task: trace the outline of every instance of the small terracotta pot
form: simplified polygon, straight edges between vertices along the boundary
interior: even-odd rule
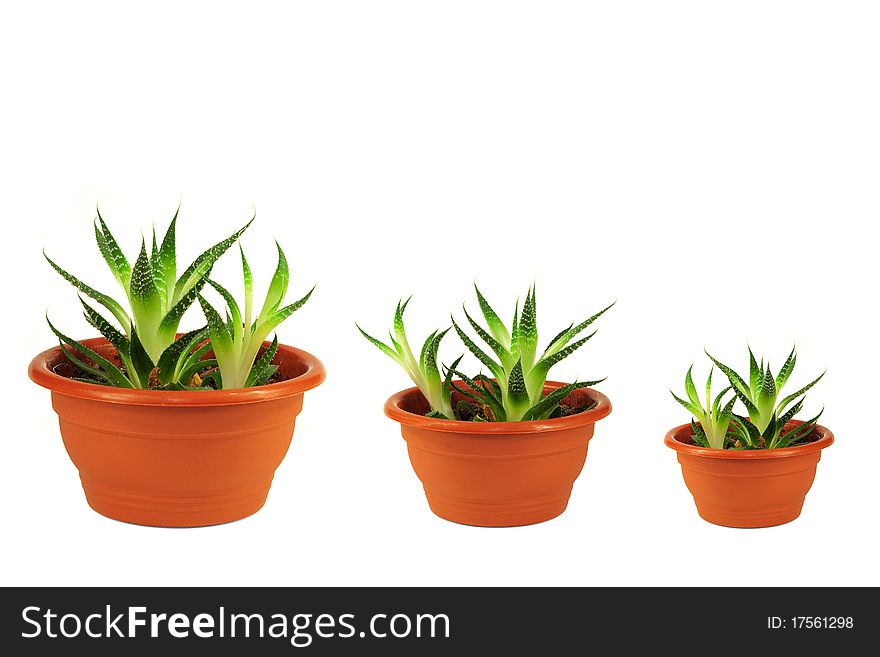
[[[71,366],[58,346],[36,356],[29,366],[29,378],[52,391],[52,406],[58,414],[63,442],[79,473],[88,503],[97,512],[114,519],[142,525],[180,527],[212,525],[237,520],[253,514],[264,505],[276,469],[284,457],[291,442],[295,420],[302,407],[304,392],[319,385],[326,375],[322,364],[314,355],[280,344],[275,361],[285,381],[246,389],[207,391],[131,390],[70,380]],[[101,337],[82,342],[105,357],[115,357],[115,349]]]
[[[385,414],[400,423],[413,468],[423,484],[430,508],[439,517],[462,524],[482,526],[520,526],[546,521],[561,514],[566,508],[574,482],[582,470],[595,423],[611,413],[611,404],[607,397],[592,389],[576,390],[569,399],[590,400],[596,403],[590,410],[566,417],[539,421],[478,423],[424,417],[430,408],[418,388],[410,388],[394,395],[385,404]],[[565,384],[556,382],[547,382],[544,394]]]
[[[689,424],[674,428],[665,436],[665,444],[676,451],[686,485],[693,495],[700,517],[712,523],[728,527],[751,528],[775,526],[790,522],[800,515],[806,494],[813,483],[821,451],[833,443],[833,434],[826,427],[816,426],[814,433],[818,438],[812,442],[794,447],[768,450],[724,450],[699,447],[692,443],[692,430]],[[787,424],[786,429],[802,423],[796,420]]]

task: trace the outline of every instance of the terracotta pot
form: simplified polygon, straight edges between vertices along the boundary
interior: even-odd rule
[[[481,526],[517,526],[537,523],[559,516],[566,508],[574,482],[582,470],[595,422],[611,413],[611,404],[607,397],[592,389],[576,390],[570,399],[588,399],[595,402],[593,409],[570,416],[542,421],[476,423],[424,417],[430,406],[416,387],[394,394],[385,404],[385,414],[400,423],[413,468],[423,484],[430,508],[439,517],[458,523]],[[555,382],[546,382],[545,393],[565,384]]]
[[[749,528],[776,526],[792,521],[800,515],[806,494],[812,485],[822,449],[832,444],[834,435],[826,427],[816,426],[814,433],[817,437],[815,441],[799,446],[768,450],[722,450],[697,447],[691,440],[692,431],[689,424],[677,427],[666,434],[665,444],[677,452],[685,482],[693,496],[700,516],[711,523],[730,527]],[[802,423],[795,420],[786,425],[787,429]]]
[[[53,407],[58,414],[62,436],[67,452],[78,469],[88,503],[95,511],[114,519],[142,525],[184,527],[211,525],[240,519],[257,512],[264,504],[276,469],[284,457],[291,442],[295,420],[302,407],[304,392],[319,385],[326,375],[322,364],[314,355],[280,344],[275,361],[286,381],[247,389],[208,391],[169,391],[120,389],[70,380],[71,366],[58,346],[35,356],[28,369],[31,380],[51,390]],[[83,342],[106,357],[116,357],[113,347],[101,337]]]

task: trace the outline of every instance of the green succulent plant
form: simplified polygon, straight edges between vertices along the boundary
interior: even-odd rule
[[[806,392],[824,377],[825,372],[795,392],[779,400],[780,393],[793,372],[798,357],[794,347],[776,376],[772,374],[769,362],[765,365],[763,357],[759,363],[749,347],[750,370],[748,382],[731,368],[717,360],[707,352],[710,359],[726,375],[735,394],[747,411],[747,415],[735,415],[732,424],[734,445],[743,448],[764,448],[771,449],[792,446],[806,439],[812,432],[822,412],[794,428],[786,431],[786,425],[803,407]]]
[[[576,340],[577,336],[614,305],[613,303],[577,325],[572,324],[554,337],[543,352],[539,354],[535,286],[528,289],[521,313],[518,299],[515,307],[512,325],[509,331],[475,284],[478,304],[488,327],[488,331],[472,318],[464,306],[463,311],[468,323],[497,358],[492,358],[472,340],[453,317],[452,322],[454,329],[467,348],[491,373],[495,380],[482,376],[470,379],[452,366],[453,371],[469,386],[459,391],[488,406],[496,421],[513,421],[542,419],[554,416],[560,412],[559,403],[574,390],[594,385],[606,379],[571,383],[543,396],[544,387],[550,368],[570,355],[594,336],[596,331]]]
[[[691,425],[694,442],[699,446],[717,449],[773,449],[793,446],[804,441],[811,435],[822,412],[802,423],[792,427],[785,427],[803,407],[806,392],[822,379],[824,373],[792,394],[779,400],[780,393],[792,374],[797,359],[796,350],[793,348],[778,374],[774,376],[768,363],[758,362],[749,347],[750,369],[748,382],[731,368],[705,352],[711,361],[728,377],[729,385],[711,401],[712,368],[706,385],[705,406],[701,402],[692,378],[692,367],[688,370],[685,380],[686,400],[672,393],[673,397],[694,415]],[[741,415],[732,411],[737,400],[744,406],[746,414]],[[732,391],[733,395],[727,402],[723,402],[724,395]]]
[[[452,370],[448,371],[445,377],[441,377],[437,354],[440,343],[449,330],[435,331],[425,339],[418,358],[413,352],[409,344],[403,318],[405,310],[411,299],[399,300],[395,310],[392,331],[389,331],[390,346],[367,333],[356,323],[357,328],[364,337],[403,368],[422,393],[428,402],[433,414],[450,419],[455,418],[451,403],[451,384]],[[460,356],[453,365],[457,366],[460,361]]]
[[[253,277],[243,250],[241,256],[244,284],[244,312],[229,291],[214,280],[207,281],[224,299],[226,306],[226,319],[200,294],[199,301],[208,322],[207,328],[218,369],[206,376],[206,381],[213,378],[217,388],[231,389],[266,384],[277,370],[277,366],[271,364],[278,347],[277,335],[258,358],[259,351],[269,334],[283,321],[307,302],[315,288],[311,289],[304,297],[286,306],[281,306],[287,291],[289,280],[289,269],[287,259],[277,241],[278,263],[261,310],[253,318]]]
[[[705,406],[700,398],[692,377],[693,364],[686,373],[685,382],[686,399],[682,399],[670,391],[674,399],[691,412],[696,420],[691,421],[694,441],[697,445],[717,449],[723,449],[728,438],[728,432],[734,416],[732,410],[737,398],[733,395],[725,404],[723,400],[725,395],[732,390],[732,386],[727,386],[712,400],[711,392],[713,367],[710,371],[705,388]]]
[[[398,303],[389,346],[357,327],[367,339],[403,367],[422,392],[430,406],[432,415],[449,419],[464,419],[498,421],[517,421],[549,418],[561,414],[560,404],[572,391],[599,383],[603,380],[570,383],[543,396],[547,375],[551,367],[586,343],[595,333],[572,341],[607,310],[610,306],[577,325],[571,325],[557,335],[539,356],[537,349],[536,300],[534,285],[528,292],[520,315],[518,301],[511,330],[507,329],[475,285],[478,302],[489,329],[484,329],[464,310],[465,316],[479,337],[494,353],[496,358],[492,358],[471,339],[453,317],[452,326],[467,348],[489,370],[493,378],[480,374],[472,378],[459,370],[461,356],[448,367],[440,368],[437,363],[437,352],[441,341],[450,329],[434,331],[425,341],[418,359],[409,346],[403,322],[403,314],[409,300]],[[454,389],[478,404],[478,413],[460,401],[453,409],[451,396]]]
[[[201,253],[178,278],[175,229],[179,212],[178,208],[159,247],[154,227],[150,251],[143,238],[139,254],[133,266],[127,259],[98,211],[94,226],[96,240],[102,256],[127,297],[130,313],[115,299],[89,286],[62,268],[44,253],[46,260],[68,282],[109,311],[118,323],[119,328],[80,297],[86,320],[117,349],[122,367],[99,355],[93,350],[63,334],[49,321],[50,328],[59,339],[68,358],[87,375],[90,382],[127,388],[188,387],[193,374],[205,367],[196,364],[207,351],[203,343],[206,337],[205,330],[190,332],[178,339],[176,335],[182,316],[198,297],[216,260],[230,248],[250,225],[254,218],[233,234]]]

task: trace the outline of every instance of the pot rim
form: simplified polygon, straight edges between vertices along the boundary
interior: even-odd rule
[[[743,450],[717,449],[701,447],[680,442],[676,437],[680,433],[691,428],[691,424],[683,424],[668,431],[664,440],[666,446],[678,452],[692,456],[722,459],[741,460],[762,460],[792,457],[824,449],[834,443],[834,435],[830,430],[821,425],[816,425],[815,430],[819,435],[818,439],[810,443],[777,449]],[[792,424],[796,426],[804,423],[800,420],[793,420]]]
[[[201,391],[179,391],[132,389],[105,386],[77,381],[55,373],[50,365],[65,358],[60,346],[47,349],[33,358],[28,369],[29,378],[39,385],[53,392],[68,396],[110,403],[147,406],[200,407],[264,402],[295,396],[320,385],[326,377],[326,371],[320,360],[308,352],[283,344],[279,344],[276,358],[296,360],[305,366],[305,372],[297,377],[277,383],[248,388]],[[105,338],[97,337],[79,341],[91,348],[110,344]],[[271,344],[267,340],[263,346]]]
[[[409,396],[416,393],[421,394],[418,387],[411,387],[393,394],[385,403],[384,408],[386,416],[406,426],[433,430],[447,433],[492,435],[497,434],[530,434],[567,429],[594,423],[610,414],[612,406],[608,397],[593,388],[580,388],[597,403],[593,408],[577,414],[553,419],[521,421],[517,422],[474,422],[436,418],[431,418],[406,411],[400,407],[401,402]],[[562,387],[565,383],[554,381],[545,381],[545,388],[556,389]]]

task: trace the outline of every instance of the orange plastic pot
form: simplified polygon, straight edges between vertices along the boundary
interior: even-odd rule
[[[35,356],[29,367],[30,379],[51,391],[53,407],[59,416],[61,435],[68,453],[78,470],[88,503],[97,512],[113,519],[143,525],[175,527],[205,526],[237,520],[253,514],[264,505],[276,469],[284,457],[291,442],[295,420],[303,405],[303,392],[319,385],[325,377],[324,367],[314,355],[280,344],[275,361],[285,381],[253,388],[211,391],[168,391],[113,388],[72,380],[70,365],[58,346]],[[83,343],[108,358],[115,355],[113,347],[101,337]]]
[[[665,438],[665,444],[676,451],[686,485],[692,494],[699,514],[703,519],[718,525],[742,528],[770,527],[787,523],[800,516],[806,495],[814,480],[821,451],[833,443],[833,434],[825,427],[817,426],[814,432],[817,437],[813,442],[793,447],[768,450],[723,450],[698,447],[691,442],[692,429],[690,425],[682,425],[668,432]],[[797,426],[801,421],[792,421],[786,427]]]
[[[559,515],[566,509],[573,485],[584,465],[595,422],[611,413],[611,404],[607,397],[591,388],[574,391],[572,398],[592,400],[595,404],[590,410],[566,417],[539,421],[474,423],[425,417],[430,408],[418,388],[410,388],[394,395],[385,404],[385,414],[399,422],[413,468],[423,485],[430,508],[439,517],[462,524],[481,526],[520,526],[546,521]],[[565,384],[556,382],[546,382],[545,394]]]

